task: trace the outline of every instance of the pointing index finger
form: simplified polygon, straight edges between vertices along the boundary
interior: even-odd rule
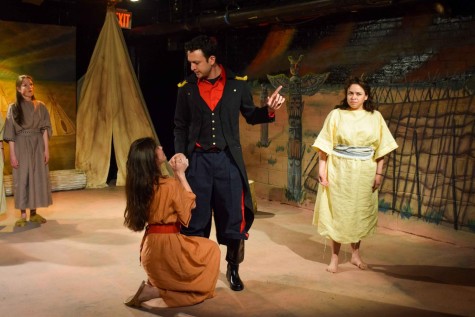
[[[279,95],[280,90],[284,87],[281,85],[278,87],[277,88],[271,96],[271,98],[277,97],[276,96],[278,93]]]

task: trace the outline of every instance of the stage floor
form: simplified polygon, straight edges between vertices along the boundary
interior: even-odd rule
[[[29,224],[24,228],[13,228],[20,211],[13,209],[13,197],[7,197],[8,211],[0,219],[0,316],[90,317],[153,316],[245,317],[296,316],[384,316],[475,316],[475,242],[475,234],[453,230],[454,241],[470,241],[460,245],[379,227],[375,236],[362,241],[362,256],[370,268],[364,272],[349,263],[350,246],[342,246],[340,271],[336,275],[325,272],[330,256],[330,247],[311,224],[312,214],[310,210],[266,200],[258,199],[258,211],[246,245],[246,259],[240,267],[240,274],[245,284],[245,291],[235,293],[229,289],[225,276],[226,264],[224,259],[225,249],[222,245],[221,269],[215,298],[191,307],[147,311],[125,307],[123,300],[134,293],[146,276],[139,262],[139,250],[142,234],[131,232],[122,225],[125,200],[123,187],[57,192],[53,193],[53,206],[37,211],[49,220],[42,226]],[[428,230],[439,230],[436,225],[426,224]]]

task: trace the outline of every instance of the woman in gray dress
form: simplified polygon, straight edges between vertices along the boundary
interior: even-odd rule
[[[35,212],[38,207],[46,207],[52,204],[52,199],[48,165],[49,157],[49,141],[52,131],[49,113],[43,102],[36,100],[34,96],[34,85],[32,77],[28,75],[20,75],[16,82],[16,102],[9,106],[5,123],[4,140],[9,143],[10,161],[12,168],[14,201],[16,208],[21,210],[21,217],[14,225],[21,227],[26,225],[26,209],[30,209],[30,222],[45,223],[46,219]]]

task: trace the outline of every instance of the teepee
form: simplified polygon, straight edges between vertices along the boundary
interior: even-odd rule
[[[72,135],[76,133],[76,128],[74,123],[69,117],[58,102],[57,98],[53,92],[49,92],[48,97],[49,101],[45,105],[50,115],[52,128],[52,135],[55,136]]]
[[[76,160],[75,161],[76,169],[83,170],[86,174],[88,188],[106,187],[111,155],[115,155],[118,170],[116,185],[121,186],[125,184],[127,154],[131,143],[135,140],[142,137],[151,137],[158,140],[131,63],[123,35],[117,19],[114,7],[109,7],[106,14],[105,22],[99,36],[79,93],[77,120]],[[112,141],[115,154],[111,153]]]

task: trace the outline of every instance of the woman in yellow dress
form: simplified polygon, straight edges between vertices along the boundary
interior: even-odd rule
[[[385,122],[380,112],[374,109],[371,98],[370,86],[360,78],[351,78],[345,88],[345,99],[329,113],[322,129],[312,146],[319,154],[319,184],[314,213],[313,224],[317,225],[319,234],[331,240],[332,254],[327,271],[335,274],[338,269],[338,256],[341,244],[351,244],[352,253],[351,263],[364,270],[367,266],[360,256],[361,239],[369,236],[375,232],[378,215],[378,193],[383,175],[384,156],[398,147]]]

